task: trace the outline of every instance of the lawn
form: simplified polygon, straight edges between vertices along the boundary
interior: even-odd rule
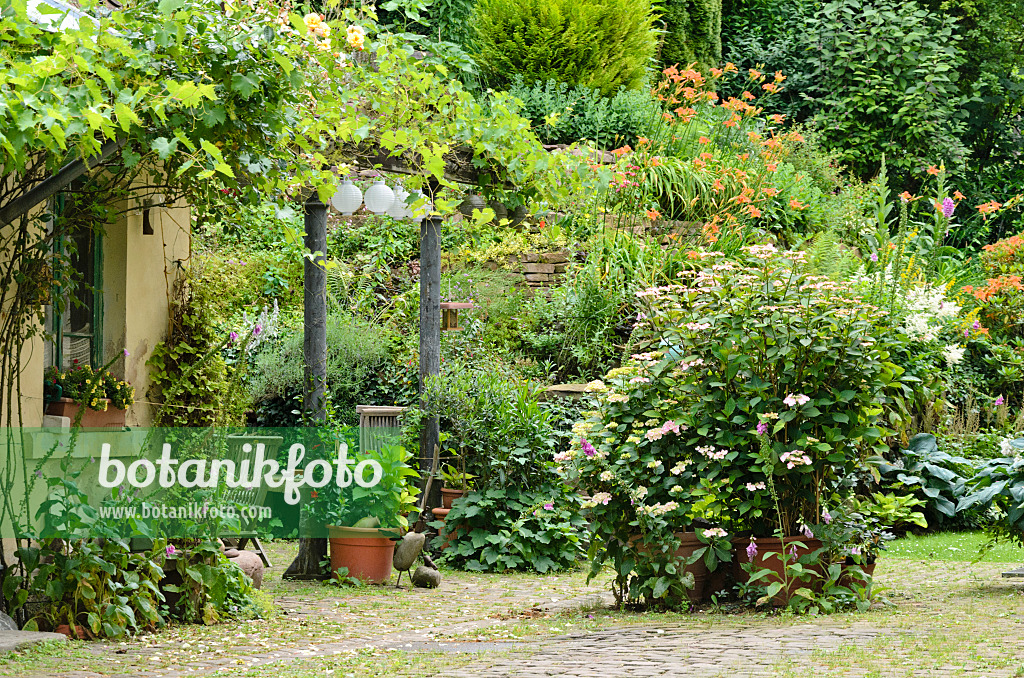
[[[891,542],[884,557],[904,559],[940,561],[972,561],[977,559],[982,549],[989,541],[982,531],[970,532],[943,532],[924,535],[909,535],[904,538]],[[1024,549],[1012,544],[1000,543],[985,552],[979,562],[998,563],[1024,563]]]

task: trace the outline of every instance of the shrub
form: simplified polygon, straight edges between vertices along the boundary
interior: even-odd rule
[[[661,5],[666,33],[661,49],[661,61],[664,66],[697,64],[703,71],[718,64],[722,56],[722,0],[668,0]]]
[[[572,568],[584,551],[584,524],[578,494],[564,483],[552,482],[529,490],[497,487],[486,490],[471,491],[455,502],[444,524],[445,529],[435,541],[438,546],[450,542],[443,552],[445,563],[463,569],[477,571],[531,570],[541,573]]]
[[[345,423],[356,423],[355,406],[360,396],[370,376],[385,363],[389,355],[390,337],[385,330],[371,323],[343,313],[331,313],[327,320],[327,387],[340,420]],[[252,378],[249,387],[251,396],[257,404],[269,401],[288,400],[303,392],[304,372],[303,336],[301,332],[291,332],[280,343],[267,346],[256,355]]]
[[[552,79],[597,90],[608,97],[622,87],[633,90],[643,84],[646,67],[654,55],[655,41],[652,29],[653,15],[650,0],[480,0],[476,10],[476,57],[482,71],[495,87],[505,87],[517,74],[529,82]]]
[[[772,536],[777,525],[787,535],[796,534],[801,523],[814,523],[821,512],[823,492],[841,489],[838,481],[851,473],[870,450],[886,450],[880,414],[900,369],[888,361],[892,345],[880,314],[859,302],[846,287],[804,274],[800,253],[784,254],[768,245],[749,247],[741,266],[704,253],[714,264],[695,273],[688,284],[654,288],[645,293],[647,319],[639,326],[643,339],[629,364],[608,374],[608,384],[594,384],[599,408],[577,431],[581,438],[569,456],[584,488],[592,494],[593,574],[610,561],[616,571],[617,586],[631,598],[673,596],[682,574],[641,554],[641,548],[670,554],[675,532],[699,518],[712,519],[734,531],[750,530],[757,536]]]
[[[823,6],[809,26],[810,41],[818,60],[817,82],[811,94],[824,144],[841,152],[841,161],[862,178],[874,175],[883,152],[890,167],[903,175],[943,159],[950,167],[960,164],[966,152],[959,139],[963,127],[956,112],[964,100],[955,82],[961,61],[954,18],[924,10],[917,3],[892,0],[836,0]]]
[[[774,113],[782,113],[793,118],[804,119],[809,102],[801,95],[810,91],[816,82],[815,61],[807,56],[807,23],[821,6],[817,0],[795,0],[783,3],[760,0],[748,1],[723,2],[722,37],[724,59],[735,64],[742,72],[752,67],[770,72],[780,71],[787,75],[786,87],[767,107]],[[740,88],[735,84],[725,82],[724,95],[739,96]]]
[[[538,81],[528,86],[520,77],[516,77],[508,93],[522,101],[519,114],[528,119],[539,139],[546,144],[570,144],[583,140],[590,140],[599,148],[615,148],[625,145],[635,145],[639,137],[648,135],[652,121],[661,114],[657,103],[644,91],[620,90],[610,97],[603,96],[599,91],[585,87],[570,88],[567,83],[556,80]]]

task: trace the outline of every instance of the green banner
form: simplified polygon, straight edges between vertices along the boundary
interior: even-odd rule
[[[418,473],[410,465],[411,455],[401,444],[400,429],[331,429],[309,428],[265,429],[105,429],[0,428],[0,484],[4,493],[0,514],[0,537],[41,538],[161,538],[260,537],[325,537],[332,526],[404,528],[407,514],[414,510]]]

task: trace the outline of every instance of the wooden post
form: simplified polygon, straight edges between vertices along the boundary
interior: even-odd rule
[[[319,200],[315,192],[306,200],[304,209],[305,247],[311,253],[321,253],[314,259],[306,258],[304,262],[304,334],[303,348],[305,368],[303,393],[304,415],[308,425],[317,426],[326,423],[325,391],[327,356],[327,344],[326,327],[327,315],[326,284],[327,280],[325,267],[327,206]],[[326,579],[329,575],[323,574],[320,563],[327,558],[327,538],[300,537],[298,554],[282,576],[291,579]],[[300,536],[303,531],[305,523],[300,517]]]
[[[305,366],[304,393],[304,413],[309,423],[315,425],[326,423],[325,392],[327,362],[327,334],[326,330],[327,314],[327,278],[325,266],[327,206],[319,200],[315,192],[305,203],[304,225],[305,229],[304,244],[309,253],[321,253],[313,259],[307,257],[304,261],[304,333],[303,350]]]
[[[419,349],[419,378],[421,395],[427,377],[440,373],[440,336],[441,332],[440,295],[441,274],[440,239],[442,220],[440,216],[428,216],[421,221],[420,242],[420,308]],[[425,489],[432,463],[434,446],[439,444],[439,422],[436,417],[425,420],[420,436],[420,468],[422,472],[421,490]],[[432,496],[427,497],[427,507],[439,506],[440,483],[433,483],[430,487]]]

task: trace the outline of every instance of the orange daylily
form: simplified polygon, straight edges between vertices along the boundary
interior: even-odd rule
[[[709,137],[702,136],[698,139],[698,144],[705,145],[711,143],[711,139],[707,138]]]
[[[746,209],[749,215],[753,218],[759,218],[762,214],[761,210],[756,207],[756,206],[752,204],[748,205]]]
[[[933,165],[926,170],[929,175],[937,175],[940,173],[940,169]]]
[[[789,204],[791,208],[795,210],[800,211],[807,207],[794,198],[790,200]]]
[[[645,213],[648,219],[655,220],[661,217],[661,213],[655,209],[648,209]]]

